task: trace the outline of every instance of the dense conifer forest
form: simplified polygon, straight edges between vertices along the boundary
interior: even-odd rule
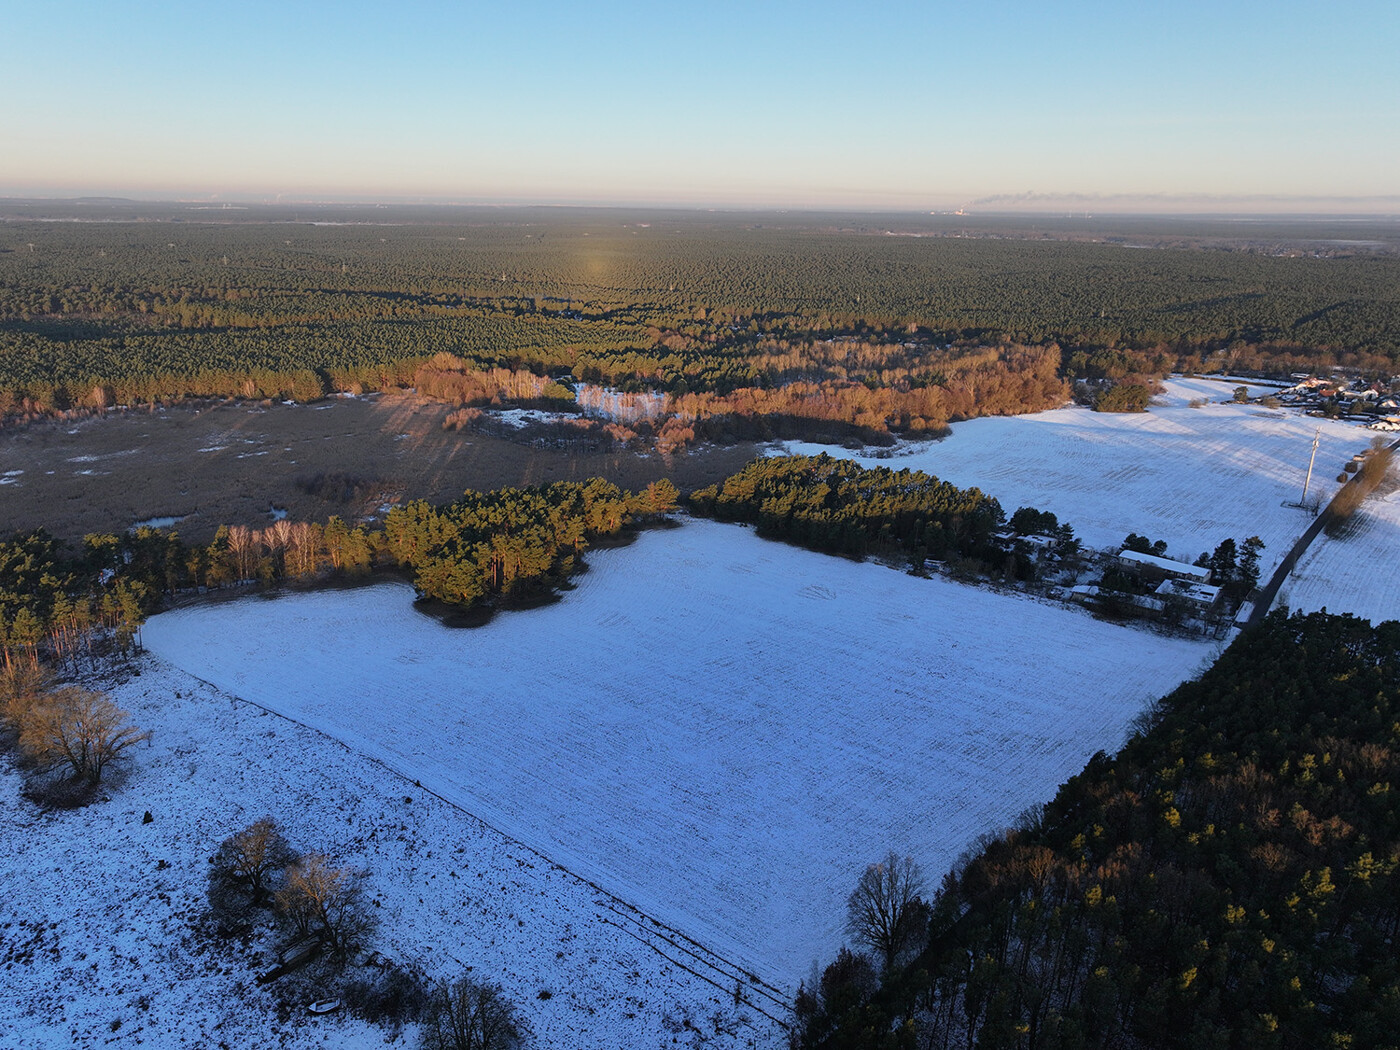
[[[931,901],[910,899],[887,937],[875,955],[845,950],[799,998],[797,1043],[806,1047],[1077,1048],[1125,1046],[1203,1048],[1393,1047],[1400,1024],[1400,976],[1393,943],[1400,926],[1399,815],[1395,790],[1400,723],[1400,623],[1372,626],[1351,616],[1275,614],[1235,642],[1209,671],[1164,699],[1116,758],[1100,754],[1046,806],[1003,835],[990,837],[948,875]]]
[[[14,205],[0,229],[0,411],[10,415],[204,395],[314,399],[330,392],[428,385],[420,369],[437,354],[451,354],[464,370],[580,380],[669,395],[672,409],[691,419],[827,419],[868,430],[933,430],[970,415],[1035,410],[1064,400],[1066,377],[1118,380],[1181,368],[1285,369],[1338,363],[1390,373],[1400,357],[1400,259],[1390,254],[1275,253],[1171,247],[1135,252],[1115,243],[941,235],[894,236],[871,221],[557,210],[356,212],[351,219],[323,209],[271,210],[259,221],[231,221],[219,210],[108,209],[103,222],[34,222]],[[509,381],[477,383],[468,402],[511,396]]]
[[[696,491],[689,498],[689,507],[698,515],[756,525],[759,534],[813,549],[860,558],[869,553],[896,555],[921,568],[925,559],[958,557],[984,563],[999,563],[1004,553],[994,534],[1006,519],[999,502],[975,489],[961,489],[916,470],[864,469],[850,460],[834,459],[824,453],[815,457],[794,456],[759,459],[721,484]]]

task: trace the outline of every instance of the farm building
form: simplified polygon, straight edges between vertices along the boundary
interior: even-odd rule
[[[1172,579],[1177,579],[1205,585],[1210,583],[1210,571],[1208,567],[1198,566],[1132,550],[1124,549],[1117,554],[1118,566],[1122,571],[1147,582],[1159,582]]]
[[[1170,578],[1162,581],[1154,592],[1158,597],[1180,599],[1201,612],[1209,611],[1217,605],[1221,592],[1221,587],[1177,578]]]

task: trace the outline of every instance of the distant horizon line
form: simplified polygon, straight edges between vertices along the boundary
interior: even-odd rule
[[[1400,218],[1400,194],[1359,196],[1256,194],[1125,194],[1044,193],[994,194],[954,198],[947,194],[930,195],[924,203],[914,203],[904,194],[899,202],[820,200],[805,201],[608,198],[537,196],[283,192],[257,191],[209,192],[128,190],[84,192],[69,188],[0,187],[0,203],[111,203],[201,206],[214,210],[244,206],[318,206],[510,208],[558,208],[716,212],[775,212],[947,216],[1038,215],[1091,218],[1098,215],[1169,217],[1339,217]]]

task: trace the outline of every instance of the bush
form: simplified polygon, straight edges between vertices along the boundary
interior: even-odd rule
[[[82,808],[93,801],[97,794],[97,786],[83,779],[37,777],[27,780],[20,792],[22,796],[44,810],[62,810]]]
[[[1146,412],[1151,393],[1145,385],[1130,383],[1121,383],[1113,386],[1099,394],[1094,403],[1094,410],[1102,412]]]
[[[26,715],[51,688],[51,676],[47,669],[39,664],[20,661],[0,670],[0,722],[17,732]]]
[[[340,996],[346,1007],[357,1016],[372,1023],[389,1023],[395,1025],[416,1022],[423,1014],[432,990],[419,972],[391,963],[376,975],[347,982]]]

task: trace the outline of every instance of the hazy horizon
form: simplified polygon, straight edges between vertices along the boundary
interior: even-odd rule
[[[37,203],[128,202],[140,205],[177,205],[215,212],[253,207],[431,207],[497,209],[577,209],[734,213],[823,214],[861,216],[1014,217],[1080,218],[1109,217],[1244,219],[1359,219],[1400,221],[1400,195],[1381,197],[1284,198],[1184,196],[1000,195],[927,207],[895,204],[865,206],[837,202],[791,205],[760,201],[722,201],[700,200],[486,198],[336,194],[223,194],[173,193],[102,187],[21,187],[11,192],[0,185],[0,203]]]

